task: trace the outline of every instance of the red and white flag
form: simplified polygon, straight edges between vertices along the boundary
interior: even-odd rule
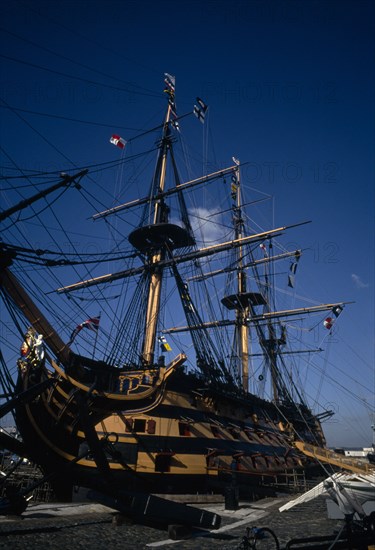
[[[85,321],[80,325],[82,329],[83,328],[85,327],[87,328],[94,331],[97,331],[99,327],[100,319],[99,317],[94,317],[96,318],[91,318]]]
[[[127,142],[121,136],[117,135],[112,135],[109,141],[113,144],[121,149],[124,149],[125,147]]]
[[[77,326],[71,334],[69,344],[71,344],[77,335],[83,328],[87,328],[94,331],[95,332],[97,332],[99,328],[100,318],[101,317],[96,317],[94,318],[90,318]]]

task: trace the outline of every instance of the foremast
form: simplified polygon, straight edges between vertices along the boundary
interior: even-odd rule
[[[141,360],[144,365],[152,365],[154,361],[154,357],[157,327],[159,312],[162,286],[163,270],[155,267],[160,261],[165,260],[165,249],[161,248],[154,252],[148,252],[151,275],[148,291],[145,325],[145,333]],[[168,105],[164,122],[160,148],[153,184],[153,190],[157,189],[157,193],[163,193],[165,188],[167,158],[170,142],[170,131],[169,126],[174,95],[174,84],[173,87],[167,87],[166,91],[169,97]],[[153,202],[153,225],[155,226],[167,221],[167,208],[163,200]]]
[[[165,74],[165,92],[168,98],[168,104],[162,130],[162,135],[159,146],[159,153],[149,195],[139,227],[129,235],[129,243],[144,256],[144,264],[148,279],[146,290],[146,303],[144,327],[144,335],[139,357],[142,367],[151,367],[155,362],[155,350],[161,303],[163,272],[169,260],[174,267],[173,250],[190,246],[195,243],[192,231],[185,212],[182,217],[183,227],[169,222],[169,208],[165,200],[165,195],[167,164],[169,157],[172,164],[176,183],[176,192],[178,193],[179,180],[172,149],[171,125],[178,130],[178,126],[175,102],[175,77]],[[187,209],[181,200],[183,210]]]

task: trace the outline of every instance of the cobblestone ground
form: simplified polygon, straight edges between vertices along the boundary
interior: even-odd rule
[[[341,522],[327,519],[325,499],[319,498],[280,514],[278,507],[289,499],[269,499],[240,505],[240,509],[234,512],[224,510],[224,506],[219,504],[207,507],[223,516],[221,530],[203,533],[193,532],[191,537],[180,541],[173,541],[169,538],[167,530],[136,524],[113,513],[107,512],[48,517],[46,511],[33,513],[32,508],[25,519],[17,518],[8,518],[0,520],[0,549],[15,550],[45,549],[68,550],[84,549],[89,550],[118,550],[161,548],[181,550],[205,550],[219,548],[223,550],[237,550],[247,527],[255,526],[271,528],[279,539],[281,549],[291,538],[327,534],[332,534]],[[271,537],[262,541],[256,548],[276,548]]]

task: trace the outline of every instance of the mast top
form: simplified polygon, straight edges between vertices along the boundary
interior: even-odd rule
[[[170,250],[194,245],[194,241],[190,236],[188,231],[178,225],[170,223],[159,223],[140,227],[130,233],[128,240],[132,246],[142,252],[146,252],[154,249],[158,249],[164,247]]]

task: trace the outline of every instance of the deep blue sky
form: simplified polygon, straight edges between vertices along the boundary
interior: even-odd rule
[[[374,2],[360,1],[183,1],[40,1],[15,1],[1,5],[1,49],[4,56],[1,60],[1,96],[11,107],[64,117],[59,119],[23,112],[16,113],[2,108],[1,146],[21,168],[51,170],[115,159],[115,152],[107,145],[109,135],[117,131],[126,139],[137,134],[137,130],[158,124],[164,108],[162,89],[164,71],[176,75],[178,112],[190,111],[197,94],[210,105],[210,127],[216,160],[221,167],[229,164],[232,154],[249,163],[243,174],[245,185],[275,196],[275,224],[314,220],[296,239],[297,246],[311,246],[310,262],[304,274],[308,284],[300,291],[318,301],[353,301],[340,320],[337,350],[329,357],[346,375],[332,371],[332,376],[374,407],[374,71]],[[349,402],[336,386],[326,398],[337,406],[339,422],[327,425],[330,445],[362,445],[371,443],[370,419],[365,407]],[[78,123],[65,118],[99,122],[109,127]],[[9,157],[3,157],[1,165],[10,166]]]

